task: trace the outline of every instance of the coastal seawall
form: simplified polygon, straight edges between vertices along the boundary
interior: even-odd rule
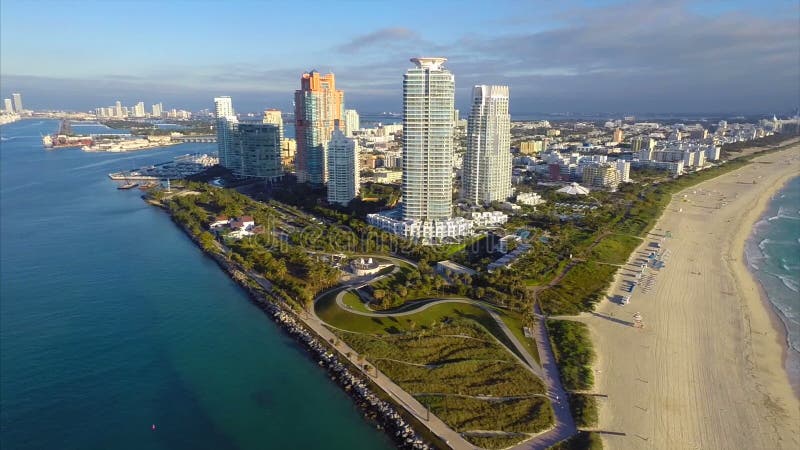
[[[433,450],[447,447],[443,444],[432,444],[435,438],[427,439],[416,430],[425,429],[414,417],[392,401],[390,396],[385,393],[367,377],[362,376],[361,368],[356,366],[343,355],[338,355],[339,350],[316,334],[314,330],[304,324],[302,318],[282,300],[271,295],[262,288],[254,286],[255,282],[241,269],[218,253],[205,251],[199,241],[185,226],[173,220],[174,224],[184,231],[187,237],[202,250],[205,255],[211,258],[245,291],[252,302],[266,313],[285,332],[303,346],[309,356],[322,368],[327,371],[331,380],[341,387],[364,413],[364,417],[373,422],[389,436],[399,448],[413,450]],[[150,200],[143,196],[147,203],[163,210],[169,214],[163,204]]]

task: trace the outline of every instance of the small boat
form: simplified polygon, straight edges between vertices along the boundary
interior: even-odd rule
[[[118,189],[121,190],[126,190],[134,188],[138,186],[138,183],[130,182],[123,184],[118,186]]]

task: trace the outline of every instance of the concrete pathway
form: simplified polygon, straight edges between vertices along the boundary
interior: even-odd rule
[[[370,317],[400,317],[419,313],[431,307],[448,303],[458,303],[474,305],[486,311],[495,321],[505,336],[511,343],[516,351],[511,353],[525,366],[539,378],[544,378],[544,372],[542,368],[536,361],[508,327],[497,312],[483,302],[472,299],[460,297],[446,298],[436,298],[420,300],[421,306],[417,307],[411,307],[394,312],[390,311],[386,312],[364,312],[355,310],[346,306],[343,301],[343,296],[349,289],[343,289],[336,295],[336,300],[337,306],[350,313]],[[504,347],[506,347],[504,343],[497,341]]]
[[[540,361],[546,374],[543,378],[546,384],[553,408],[556,425],[549,431],[541,434],[532,439],[514,447],[514,450],[545,449],[578,433],[567,400],[567,394],[561,382],[545,323],[546,318],[542,315],[537,303],[534,310],[535,323],[533,330],[539,353]]]

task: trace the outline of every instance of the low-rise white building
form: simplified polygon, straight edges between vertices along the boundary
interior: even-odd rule
[[[532,192],[530,193],[518,193],[516,197],[516,202],[523,205],[534,206],[545,203],[545,200],[537,193]]]

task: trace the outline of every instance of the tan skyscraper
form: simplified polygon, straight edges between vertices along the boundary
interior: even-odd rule
[[[309,73],[304,73],[301,78],[301,88],[295,92],[295,125],[297,145],[296,164],[297,177],[299,181],[320,185],[327,182],[327,147],[336,125],[342,120],[344,113],[344,95],[342,91],[336,90],[334,74],[330,73],[323,76],[317,70]]]
[[[264,111],[263,119],[262,123],[275,125],[279,128],[280,134],[280,138],[282,141],[284,134],[284,126],[281,111],[276,109],[268,109]]]
[[[624,137],[622,129],[618,128],[616,128],[613,133],[613,142],[617,143],[621,143],[623,141],[623,137]]]

